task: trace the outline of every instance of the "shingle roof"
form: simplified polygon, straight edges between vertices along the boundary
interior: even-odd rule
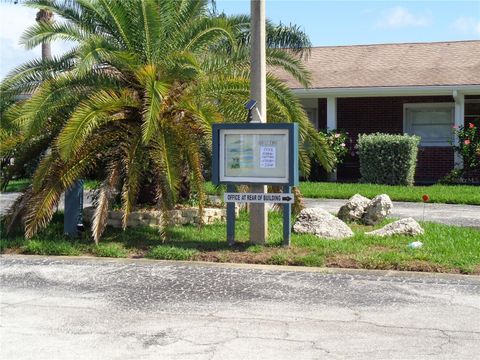
[[[480,40],[466,41],[427,43],[416,43],[340,46],[318,47],[312,48],[310,57],[304,62],[312,74],[311,88],[385,87],[447,85],[480,85]],[[282,71],[274,70],[274,73],[287,83],[290,88],[304,88],[289,75]]]

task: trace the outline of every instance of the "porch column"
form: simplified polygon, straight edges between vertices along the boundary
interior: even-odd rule
[[[464,125],[465,103],[465,99],[464,95],[455,90],[453,93],[453,95],[455,102],[455,110],[454,123],[457,128]],[[459,169],[463,167],[463,160],[461,156],[455,151],[454,160],[454,165],[455,169]],[[459,145],[459,139],[455,135],[454,140],[455,147]]]
[[[332,130],[337,129],[337,119],[336,98],[334,97],[327,97],[327,130],[331,131]],[[328,180],[334,182],[337,180],[337,170],[336,168],[332,170],[332,172],[328,174]]]
[[[329,130],[333,130],[337,128],[337,119],[336,102],[336,98],[334,97],[327,97],[327,129]]]

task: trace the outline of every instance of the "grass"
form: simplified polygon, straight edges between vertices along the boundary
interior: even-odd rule
[[[125,248],[123,244],[119,243],[101,243],[94,247],[93,248],[93,254],[98,257],[107,257],[120,258],[124,258],[128,256],[128,250],[126,249]]]
[[[430,202],[437,203],[465,204],[480,205],[480,186],[458,185],[442,185],[438,184],[430,186],[394,186],[370,184],[351,183],[301,182],[300,189],[303,195],[308,198],[331,198],[346,199],[358,193],[364,196],[371,198],[380,194],[388,194],[393,201],[422,202],[422,194],[428,194],[430,198]]]
[[[380,194],[388,194],[393,201],[422,202],[422,195],[428,194],[432,203],[468,204],[473,205],[480,205],[480,187],[468,185],[440,185],[440,184],[428,186],[394,186],[370,184],[352,183],[308,182],[301,182],[299,187],[304,197],[309,198],[346,199],[358,193],[370,198]],[[30,183],[29,178],[10,181],[5,192],[19,192],[26,188]],[[211,195],[222,195],[225,190],[224,186],[215,186],[210,182],[206,182],[205,185],[206,192]],[[84,180],[84,190],[92,190],[100,187],[100,182],[96,180]]]
[[[169,260],[192,260],[194,256],[199,252],[194,249],[189,249],[179,248],[172,246],[159,245],[151,249],[146,255],[147,258]]]
[[[20,192],[22,191],[30,185],[31,181],[30,179],[19,179],[15,180],[10,180],[4,192]]]
[[[292,246],[288,248],[280,247],[282,239],[282,221],[281,214],[271,213],[269,217],[269,238],[266,246],[254,245],[247,242],[249,229],[247,213],[241,213],[236,225],[236,235],[238,243],[233,247],[229,247],[225,240],[226,233],[225,224],[218,223],[200,228],[193,226],[179,226],[168,229],[168,240],[163,244],[159,238],[157,230],[152,228],[131,228],[124,231],[108,228],[99,246],[95,246],[87,234],[76,240],[69,239],[63,236],[62,214],[56,214],[50,226],[31,240],[26,240],[18,233],[8,237],[0,236],[0,252],[5,253],[17,253],[47,255],[89,255],[103,257],[146,257],[154,259],[215,261],[216,262],[236,262],[287,265],[316,266],[444,272],[472,274],[480,274],[480,230],[451,226],[426,222],[421,224],[425,230],[425,234],[417,237],[397,236],[386,238],[367,236],[364,232],[380,227],[393,220],[386,221],[374,227],[358,225],[351,226],[355,234],[352,238],[339,241],[320,239],[311,235],[292,234]],[[418,249],[410,249],[407,244],[416,240],[423,242],[424,246]]]
[[[10,180],[4,192],[20,192],[26,189],[31,183],[31,179],[18,179],[14,180]],[[93,190],[99,187],[101,183],[100,181],[94,180],[84,180],[84,189],[87,190]]]
[[[310,198],[341,199],[347,199],[358,193],[369,198],[373,197],[380,194],[388,194],[393,201],[422,202],[422,195],[428,194],[430,198],[429,202],[438,203],[461,204],[480,205],[480,187],[468,185],[442,185],[438,184],[429,186],[395,186],[357,183],[308,182],[301,182],[299,187],[303,197]],[[206,183],[205,187],[207,192],[212,195],[222,195],[225,190],[223,186],[216,187],[210,183]]]

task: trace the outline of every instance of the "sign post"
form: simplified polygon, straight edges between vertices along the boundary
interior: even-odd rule
[[[294,196],[291,192],[292,186],[298,185],[298,125],[289,123],[270,124],[256,123],[246,124],[213,124],[213,147],[212,182],[217,185],[222,184],[227,184],[227,191],[224,195],[224,200],[227,205],[227,241],[231,246],[235,240],[235,203],[248,203],[265,205],[267,203],[278,203],[283,204],[283,225],[284,245],[290,245],[291,227],[291,205],[294,201]],[[240,184],[265,186],[270,185],[282,187],[283,193],[269,193],[263,192],[239,193],[235,192],[235,186]]]
[[[79,227],[81,227],[83,222],[83,180],[77,180],[70,188],[65,191],[64,212],[64,233],[69,236],[73,237],[77,237],[79,233]]]

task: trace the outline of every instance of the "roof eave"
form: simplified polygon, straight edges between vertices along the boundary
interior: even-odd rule
[[[361,97],[384,96],[408,96],[437,95],[452,95],[454,91],[466,95],[480,95],[480,84],[475,84],[473,85],[434,85],[412,86],[377,87],[360,87],[338,88],[296,88],[292,89],[293,93],[299,97],[306,98],[329,97],[327,96],[342,97]]]

